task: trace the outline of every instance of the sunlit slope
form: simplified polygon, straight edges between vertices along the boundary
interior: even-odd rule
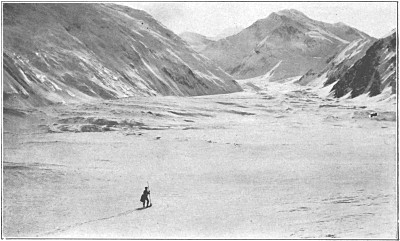
[[[175,95],[180,96],[213,94],[240,91],[241,89],[229,75],[189,48],[184,41],[145,12],[112,4],[58,4],[4,4],[3,19],[3,47],[4,68],[3,81],[5,102],[9,104],[40,105],[49,103],[78,101],[92,99],[109,99],[140,95]]]
[[[201,53],[220,64],[225,70],[237,78],[249,78],[264,75],[280,63],[275,70],[271,80],[277,80],[296,76],[303,75],[309,71],[318,72],[325,68],[329,62],[329,58],[338,53],[354,40],[374,40],[370,36],[356,29],[342,23],[331,24],[311,19],[302,13],[293,9],[289,9],[270,14],[267,18],[259,20],[239,33],[208,45]]]

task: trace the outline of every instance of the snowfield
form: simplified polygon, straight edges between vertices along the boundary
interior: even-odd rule
[[[292,83],[273,83],[254,78],[240,81],[245,91],[240,93],[194,97],[142,97],[54,106],[36,109],[4,109],[3,154],[3,237],[58,238],[210,238],[315,239],[338,238],[343,239],[358,238],[395,239],[397,230],[396,169],[396,101],[380,103],[340,100],[320,97],[310,88],[298,86]],[[141,210],[140,195],[149,181],[153,207]],[[379,115],[371,120],[368,116],[371,111]]]

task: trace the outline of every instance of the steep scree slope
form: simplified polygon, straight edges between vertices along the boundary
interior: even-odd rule
[[[238,84],[228,75],[205,58],[195,52],[179,37],[158,22],[145,12],[113,4],[54,4],[8,3],[3,5],[3,69],[3,93],[5,105],[26,105],[35,106],[53,103],[78,101],[102,98],[106,99],[126,97],[138,95],[176,95],[181,96],[226,93],[242,90]]]
[[[396,84],[397,80],[396,69],[396,32],[394,32],[388,36],[377,41],[367,50],[365,55],[351,66],[350,68],[345,71],[339,72],[329,77],[324,85],[328,85],[337,82],[332,89],[333,95],[336,97],[342,97],[348,94],[353,98],[363,94],[367,94],[372,97],[382,93],[385,90],[389,90],[391,95],[392,94],[396,93]]]
[[[310,70],[300,78],[297,82],[302,85],[307,85],[324,86],[327,79],[335,78],[342,73],[346,71],[357,61],[364,56],[366,52],[371,46],[374,42],[373,40],[369,39],[357,39],[352,42],[346,46],[343,50],[335,54],[330,57],[326,60],[327,65],[322,71],[318,72],[314,72],[314,70]]]

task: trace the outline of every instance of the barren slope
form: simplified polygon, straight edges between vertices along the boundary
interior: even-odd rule
[[[241,90],[235,81],[223,71],[189,48],[177,35],[167,29],[145,12],[112,4],[34,4],[8,3],[4,5],[3,26],[4,46],[3,50],[4,64],[4,89],[5,103],[9,105],[26,105],[31,106],[62,102],[69,102],[98,99],[108,99],[132,96],[167,95],[175,95],[182,96],[227,93]]]

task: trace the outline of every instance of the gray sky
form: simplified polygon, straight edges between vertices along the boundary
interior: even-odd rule
[[[122,3],[133,8],[144,10],[177,34],[186,31],[199,33],[211,37],[216,35],[225,29],[237,26],[249,27],[253,22],[259,19],[266,18],[270,13],[285,9],[296,9],[302,12],[312,19],[330,23],[341,22],[356,28],[374,37],[378,38],[384,36],[397,26],[397,2],[286,2],[254,2],[250,3],[230,2],[137,2]]]

